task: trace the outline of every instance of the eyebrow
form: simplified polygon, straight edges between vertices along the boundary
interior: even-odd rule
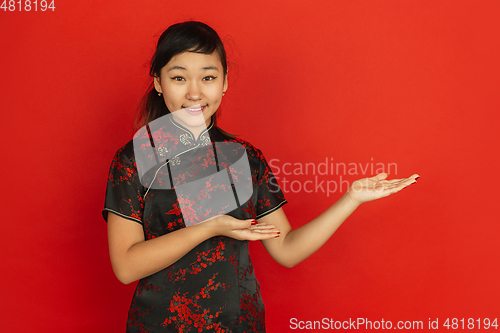
[[[166,71],[168,72],[172,70],[177,70],[175,69],[182,70],[186,70],[186,68],[181,66],[175,65],[171,67]],[[201,68],[204,70],[214,70],[219,71],[217,67],[215,66],[208,66]]]

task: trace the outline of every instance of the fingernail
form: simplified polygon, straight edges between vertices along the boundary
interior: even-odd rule
[[[251,223],[251,225],[256,225],[259,223],[255,220],[254,219]]]
[[[279,234],[280,234],[280,231],[276,232]]]
[[[420,176],[418,176],[414,179],[417,180],[418,180],[419,177],[420,179]]]
[[[277,235],[277,236],[274,237],[277,238],[281,235]]]

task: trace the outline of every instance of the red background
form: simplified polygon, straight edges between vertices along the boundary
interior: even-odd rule
[[[108,169],[114,152],[131,138],[135,108],[147,84],[147,65],[159,34],[170,24],[189,19],[202,20],[215,28],[226,42],[230,59],[229,88],[224,100],[221,127],[248,140],[264,152],[268,160],[279,159],[280,163],[323,163],[326,157],[342,163],[398,163],[396,178],[420,173],[419,182],[398,194],[360,207],[318,253],[291,269],[278,266],[258,242],[252,244],[252,254],[263,295],[269,332],[288,332],[290,317],[305,320],[364,318],[371,320],[422,320],[427,326],[428,319],[500,317],[500,258],[498,205],[499,35],[499,1],[216,1],[100,1],[70,2],[55,0],[55,12],[0,12],[0,107],[4,132],[2,143],[3,207],[1,254],[1,331],[8,332],[123,332],[135,284],[123,285],[114,277],[108,255],[106,225],[101,216]],[[289,203],[284,208],[294,228],[306,223],[328,207],[342,194],[286,192]],[[350,182],[372,174],[346,175]],[[314,176],[289,176],[303,182]]]

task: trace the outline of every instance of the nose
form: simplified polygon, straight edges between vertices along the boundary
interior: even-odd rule
[[[202,97],[202,93],[201,88],[197,82],[196,81],[192,81],[188,86],[188,88],[186,96],[187,99],[190,100],[196,101],[201,99]]]

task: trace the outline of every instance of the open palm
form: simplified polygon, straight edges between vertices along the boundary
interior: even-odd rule
[[[416,180],[419,176],[417,173],[407,178],[387,180],[386,179],[388,175],[384,172],[373,177],[360,179],[352,183],[348,191],[348,194],[353,202],[359,204],[385,197],[397,192],[406,187],[416,182]]]

